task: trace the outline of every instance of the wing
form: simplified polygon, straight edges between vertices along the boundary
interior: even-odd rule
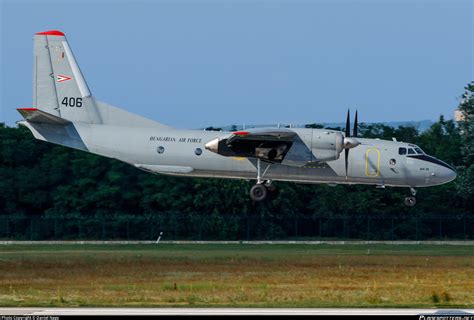
[[[271,162],[281,162],[294,142],[297,135],[294,131],[285,128],[279,129],[271,128],[269,129],[254,129],[243,131],[239,131],[233,132],[227,139],[215,139],[206,144],[206,148],[209,150],[225,156],[229,156],[255,158],[259,158]]]
[[[245,131],[239,131],[233,132],[229,139],[229,143],[238,140],[246,140],[250,141],[254,140],[265,141],[293,141],[293,139],[297,134],[293,131],[285,128],[279,129],[269,128],[271,129],[256,129]]]

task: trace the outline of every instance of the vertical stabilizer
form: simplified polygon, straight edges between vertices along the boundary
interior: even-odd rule
[[[35,34],[34,39],[34,59],[33,82],[33,101],[35,107],[62,118],[72,121],[77,121],[91,123],[103,123],[95,102],[63,32],[54,30]]]
[[[93,124],[98,124],[122,126],[132,126],[165,128],[169,127],[157,122],[112,106],[94,99],[65,36],[61,31],[53,30],[49,31],[36,33],[34,37],[33,99],[33,107],[50,114],[72,122],[83,122]]]

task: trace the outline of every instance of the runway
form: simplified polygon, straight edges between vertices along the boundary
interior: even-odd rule
[[[396,308],[295,308],[38,308],[33,307],[29,308],[0,308],[0,315],[14,315],[33,316],[50,315],[54,316],[75,315],[176,315],[199,315],[203,316],[222,315],[244,315],[248,316],[253,315],[307,315],[438,315],[469,315],[474,316],[474,309],[418,309]]]
[[[431,240],[427,241],[401,240],[350,240],[289,240],[285,241],[271,240],[241,241],[198,241],[176,240],[161,240],[159,244],[176,244],[193,245],[197,244],[206,245],[210,244],[215,245],[229,244],[234,245],[240,244],[251,245],[293,245],[298,244],[303,245],[377,245],[381,244],[390,245],[453,245],[457,246],[459,245],[474,246],[474,240]],[[157,244],[157,240],[88,240],[44,240],[39,241],[19,240],[0,240],[0,245],[133,245],[142,245]]]

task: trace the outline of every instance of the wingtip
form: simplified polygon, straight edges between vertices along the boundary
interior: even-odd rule
[[[39,32],[35,34],[38,35],[45,35],[60,36],[64,36],[66,35],[62,32],[58,30],[48,30],[50,31]]]

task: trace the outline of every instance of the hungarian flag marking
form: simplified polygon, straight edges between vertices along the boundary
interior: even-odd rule
[[[73,78],[63,75],[57,75],[56,78],[57,78],[57,82],[63,82],[71,79]]]

